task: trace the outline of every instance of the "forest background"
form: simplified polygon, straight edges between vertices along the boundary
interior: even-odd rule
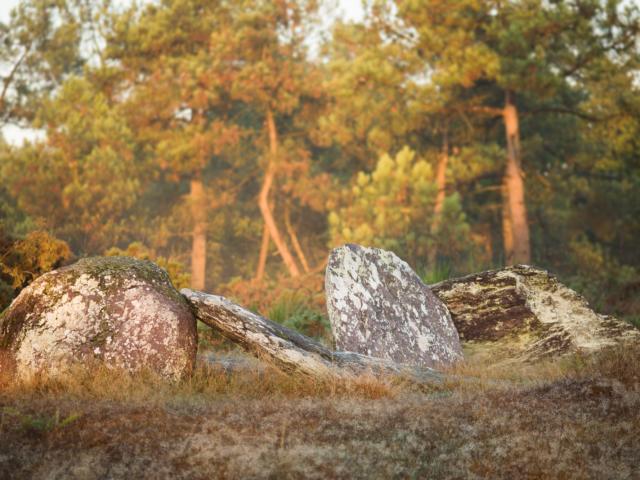
[[[331,247],[352,242],[394,250],[428,282],[519,262],[547,268],[586,296],[597,310],[640,324],[640,11],[636,3],[614,0],[407,0],[367,2],[362,20],[326,22],[331,4],[307,0],[166,0],[127,5],[106,0],[22,0],[0,26],[0,127],[15,126],[42,132],[20,146],[0,140],[0,309],[37,276],[82,256],[125,254],[153,260],[168,270],[175,284],[225,294],[273,318],[319,338],[327,335],[322,286],[325,262]]]

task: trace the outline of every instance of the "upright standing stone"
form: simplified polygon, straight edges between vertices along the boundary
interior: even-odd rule
[[[337,348],[383,358],[400,363],[429,367],[449,365],[463,358],[458,334],[447,308],[430,290],[407,264],[393,253],[384,250],[349,244],[333,250],[329,258],[325,280],[328,312]]]

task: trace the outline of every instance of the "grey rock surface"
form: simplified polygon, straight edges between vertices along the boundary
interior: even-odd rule
[[[269,361],[285,372],[296,372],[313,377],[326,377],[336,374],[335,367],[332,362],[332,352],[318,342],[250,311],[224,297],[184,288],[180,292],[187,300],[198,319],[241,347],[262,359]]]
[[[175,290],[166,272],[151,262],[124,257],[94,257],[80,260],[75,264],[44,274],[22,291],[0,318],[0,349],[9,354],[17,374],[21,376],[43,370],[51,374],[60,373],[71,362],[100,361],[108,365],[133,371],[147,368],[171,379],[178,379],[191,373],[195,363],[197,344],[196,321],[185,299]]]
[[[432,290],[448,307],[461,338],[468,351],[475,350],[497,361],[501,359],[530,361],[577,352],[592,353],[611,346],[640,341],[640,330],[625,322],[594,312],[583,297],[563,284],[547,271],[526,265],[516,265],[497,270],[486,271],[444,281],[432,286]]]
[[[183,288],[181,292],[190,304],[197,318],[262,361],[269,362],[286,373],[295,373],[314,378],[350,379],[363,374],[384,377],[398,377],[420,386],[440,384],[444,381],[444,376],[433,369],[398,363],[385,359],[352,352],[334,352],[315,340],[254,313],[223,297]]]
[[[337,349],[350,351],[386,359],[399,363],[427,367],[434,367],[450,365],[463,358],[459,337],[446,306],[438,299],[405,262],[389,251],[349,244],[333,250],[329,258],[325,279],[328,313]]]

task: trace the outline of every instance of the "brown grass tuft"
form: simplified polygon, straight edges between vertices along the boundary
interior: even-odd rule
[[[618,346],[607,349],[592,357],[581,357],[581,363],[584,365],[583,370],[590,373],[594,376],[616,380],[628,387],[631,388],[640,386],[640,347],[635,346]]]

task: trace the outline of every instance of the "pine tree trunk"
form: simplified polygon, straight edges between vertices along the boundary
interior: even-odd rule
[[[434,208],[434,212],[431,227],[431,233],[435,234],[439,226],[441,219],[443,206],[446,194],[446,174],[449,158],[448,132],[446,128],[443,133],[443,141],[442,150],[439,156],[436,173],[437,194]],[[433,267],[437,258],[437,249],[435,246],[428,252],[428,263],[430,268]]]
[[[303,251],[299,242],[298,237],[291,223],[290,214],[290,209],[288,204],[285,209],[285,226],[292,243],[297,256],[306,274],[310,271],[309,266]]]
[[[206,240],[207,220],[206,201],[203,183],[198,173],[190,182],[190,200],[193,225],[192,236],[191,269],[191,284],[194,289],[205,290],[206,268]]]
[[[263,232],[259,257],[255,278],[256,282],[260,282],[263,280],[264,276],[270,240],[269,232],[265,224],[263,228]]]
[[[507,166],[505,174],[505,179],[508,201],[508,210],[510,214],[510,221],[513,250],[512,263],[518,263],[529,264],[531,259],[530,250],[530,240],[528,218],[525,200],[525,189],[521,164],[521,158],[518,119],[518,113],[511,94],[507,92],[503,114],[503,118],[505,126],[507,143]]]
[[[300,272],[289,249],[280,234],[269,205],[269,193],[275,177],[276,165],[278,150],[278,142],[277,131],[272,111],[268,109],[266,122],[269,136],[270,150],[269,161],[260,192],[258,200],[259,207],[267,230],[286,266],[291,276],[296,277],[300,275]]]
[[[434,210],[434,217],[432,225],[432,229],[436,227],[439,223],[443,207],[446,191],[446,174],[449,158],[449,151],[448,134],[446,130],[444,131],[442,150],[439,157],[436,174],[437,195]]]
[[[506,178],[505,176],[501,187],[502,203],[502,234],[503,242],[504,264],[509,265],[513,263],[513,238],[511,222],[511,214],[509,206],[509,199]]]

